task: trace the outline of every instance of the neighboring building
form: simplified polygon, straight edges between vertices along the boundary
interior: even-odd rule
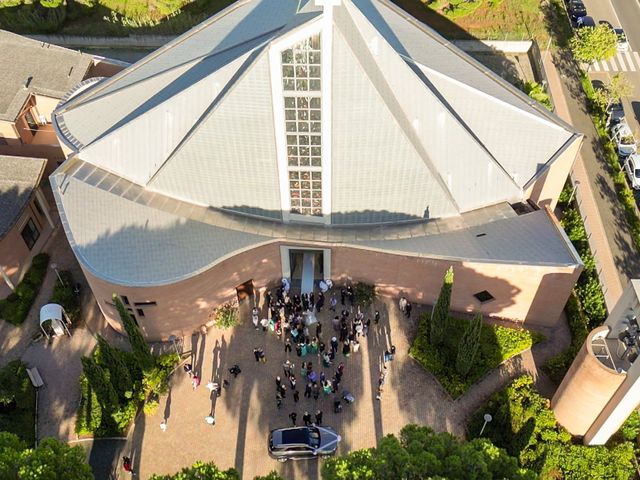
[[[42,250],[43,246],[53,230],[54,226],[49,207],[41,191],[41,183],[45,170],[46,160],[35,158],[0,156],[0,298],[4,298],[13,291],[30,265],[33,257]]]
[[[286,276],[296,290],[309,291],[321,278],[375,283],[383,295],[406,294],[411,301],[433,303],[447,268],[453,264],[456,277],[451,308],[544,325],[555,324],[582,268],[581,261],[551,212],[578,151],[582,135],[387,0],[249,0],[236,3],[114,77],[77,88],[54,114],[54,126],[71,157],[50,177],[66,234],[106,318],[121,329],[110,295],[119,293],[150,340],[206,324],[211,310],[241,290],[271,286]]]
[[[92,56],[68,49],[37,41],[9,32],[0,30],[0,83],[2,87],[0,91],[0,154],[31,156],[50,159],[51,163],[50,173],[56,165],[56,161],[63,161],[65,157],[51,124],[51,115],[63,95],[84,79],[99,75],[112,74],[123,67],[106,68],[103,59],[96,59]]]
[[[584,443],[588,445],[604,445],[619,428],[640,403],[640,330],[637,319],[640,314],[640,280],[631,280],[614,308],[603,325],[591,331],[554,396],[551,404],[557,419],[572,435],[584,437]]]

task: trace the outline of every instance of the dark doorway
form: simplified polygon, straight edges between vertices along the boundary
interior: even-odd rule
[[[324,255],[322,250],[295,250],[291,249],[289,253],[291,276],[291,287],[294,292],[299,293],[307,293],[311,292],[316,284],[324,278]]]

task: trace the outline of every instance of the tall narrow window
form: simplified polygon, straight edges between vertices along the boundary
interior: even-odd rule
[[[32,219],[30,218],[21,233],[21,235],[30,251],[37,241],[40,235],[40,233]]]
[[[25,119],[27,123],[32,134],[35,135],[39,127],[38,123],[35,120],[30,110],[25,111]]]
[[[321,66],[320,34],[316,34],[281,52],[284,98],[287,157],[291,213],[303,215],[322,216],[322,159]]]

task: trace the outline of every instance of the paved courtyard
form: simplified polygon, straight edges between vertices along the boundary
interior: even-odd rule
[[[338,353],[334,365],[325,371],[328,377],[332,376],[338,361],[345,362],[345,373],[341,386],[354,394],[356,401],[336,415],[332,409],[333,396],[321,395],[319,401],[303,398],[304,385],[299,374],[301,362],[312,358],[316,372],[322,368],[317,357],[298,358],[295,351],[285,354],[282,340],[272,332],[256,331],[249,320],[249,304],[242,305],[243,324],[232,331],[210,330],[207,335],[195,334],[184,342],[192,342],[193,368],[202,378],[202,385],[194,392],[189,377],[181,370],[176,372],[168,395],[162,399],[157,413],[151,416],[140,415],[123,450],[132,457],[140,478],[146,478],[152,473],[171,473],[198,460],[213,461],[221,468],[235,467],[246,480],[276,469],[285,478],[320,478],[318,461],[289,462],[283,465],[269,458],[265,450],[269,430],[290,425],[289,412],[297,411],[299,425],[305,409],[313,414],[318,407],[324,414],[324,424],[334,427],[343,437],[338,453],[373,446],[384,435],[398,432],[407,423],[427,424],[437,430],[463,436],[466,416],[481,404],[491,392],[525,370],[532,371],[541,359],[528,353],[526,358],[519,357],[493,372],[457,402],[453,402],[431,375],[408,356],[408,349],[416,327],[419,311],[414,310],[411,320],[403,317],[394,303],[387,299],[380,299],[375,306],[381,313],[382,320],[377,328],[372,328],[360,351],[347,358]],[[283,376],[282,363],[288,358],[296,365],[300,402],[295,404],[289,390],[280,411],[275,407],[275,376]],[[389,363],[386,385],[381,400],[375,399],[382,354],[392,343],[397,349],[395,360]],[[241,366],[242,372],[218,398],[211,398],[205,384],[211,380],[220,382],[229,377],[228,368],[236,363]],[[546,357],[566,345],[566,332],[560,332],[540,353]],[[323,325],[322,339],[327,343],[332,334],[329,311],[319,315]],[[254,347],[263,347],[268,363],[256,363],[253,354]],[[214,409],[216,426],[209,426],[204,419]],[[161,432],[160,423],[163,418],[167,418],[167,432]]]

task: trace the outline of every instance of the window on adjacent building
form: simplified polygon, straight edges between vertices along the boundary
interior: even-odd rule
[[[284,98],[286,142],[291,212],[296,214],[322,216],[322,139],[321,86],[321,65],[320,34],[316,34],[281,52]]]
[[[140,308],[138,308],[137,311],[137,315],[141,317],[145,317],[144,310]]]
[[[37,241],[40,235],[40,233],[31,217],[23,229],[21,235],[30,251]]]
[[[126,305],[129,305],[130,303],[128,297],[126,296],[121,295],[122,302]]]
[[[495,299],[495,297],[485,290],[482,291],[477,293],[476,292],[473,296],[481,303],[485,303]]]
[[[25,113],[25,119],[27,123],[32,134],[35,135],[35,134],[39,127],[38,123],[35,120],[31,112],[32,111],[27,110]]]

